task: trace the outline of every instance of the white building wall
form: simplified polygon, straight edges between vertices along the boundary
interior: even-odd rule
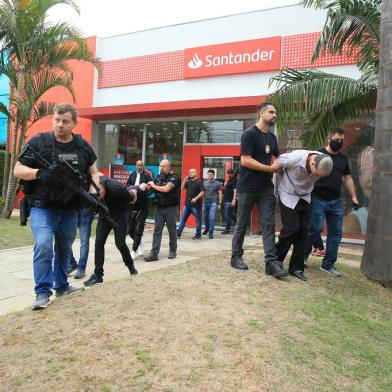
[[[97,39],[97,56],[103,61],[178,50],[182,50],[186,48],[277,36],[284,36],[321,31],[325,20],[325,11],[304,8],[300,6],[290,6],[212,19],[165,27],[101,39]],[[94,107],[125,105],[140,103],[165,102],[204,99],[265,95],[274,91],[268,88],[269,79],[279,72],[266,72],[202,78],[110,88],[94,89]],[[359,74],[355,66],[324,67],[324,71],[357,78]]]
[[[95,107],[108,106],[127,105],[131,104],[146,103],[180,101],[219,98],[266,95],[273,92],[275,88],[268,88],[269,79],[277,74],[277,72],[269,73],[255,73],[226,76],[191,79],[171,82],[155,83],[112,88],[99,89],[95,96],[94,103]],[[354,77],[359,77],[360,74],[354,66],[324,67],[325,71],[345,76]]]
[[[100,43],[98,57],[104,61],[157,53],[180,50],[187,48],[253,39],[266,37],[291,35],[321,31],[325,20],[325,11],[317,10],[296,6],[289,6],[211,19],[164,27],[133,33],[99,39]]]

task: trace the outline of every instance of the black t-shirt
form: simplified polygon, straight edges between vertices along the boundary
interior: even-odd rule
[[[91,145],[79,136],[77,143],[75,140],[75,135],[72,141],[65,143],[58,142],[54,139],[48,137],[44,140],[44,136],[36,135],[27,144],[41,155],[51,164],[57,161],[66,161],[72,165],[75,169],[78,169],[81,174],[86,180],[89,179],[89,167],[93,165],[97,157]],[[18,158],[19,162],[32,168],[43,168],[44,164],[40,160],[26,145]],[[38,179],[33,181],[28,181],[30,189],[33,189],[32,193],[36,192],[41,194],[48,193]],[[79,197],[75,195],[67,203],[60,205],[63,208],[80,205]],[[51,191],[60,194],[65,187],[59,180],[52,186]],[[56,205],[47,200],[45,205]],[[50,143],[44,141],[48,139]],[[54,149],[52,142],[54,140]]]
[[[99,181],[104,185],[105,189],[105,195],[104,200],[109,210],[109,214],[111,215],[126,214],[128,210],[129,204],[133,199],[132,195],[130,193],[125,185],[116,180],[112,179],[102,176]]]
[[[185,183],[186,195],[186,203],[191,205],[190,201],[194,198],[202,191],[204,191],[204,187],[203,182],[199,179],[195,179],[197,180],[189,180]],[[192,203],[195,204],[201,204],[202,202],[202,198],[199,198],[196,203]]]
[[[228,180],[225,186],[223,201],[226,203],[227,202],[232,202],[234,194],[234,189],[236,189],[237,184],[237,180],[233,178]]]
[[[271,165],[272,155],[278,157],[280,153],[277,140],[275,135],[269,131],[265,134],[255,125],[244,131],[241,141],[240,155],[248,155],[264,165]],[[273,187],[272,178],[272,173],[268,173],[249,169],[241,166],[237,186],[237,192],[255,192],[260,191],[268,187]],[[270,151],[267,154],[265,150],[267,143],[270,147]]]
[[[340,152],[336,154],[329,154],[325,148],[319,149],[319,151],[330,156],[333,162],[333,168],[330,174],[326,177],[322,177],[315,183],[314,188],[312,195],[325,200],[334,200],[340,198],[342,185],[342,178],[343,176],[351,174],[351,172],[348,159],[346,155]]]

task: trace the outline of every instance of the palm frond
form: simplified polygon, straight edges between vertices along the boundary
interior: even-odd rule
[[[318,9],[324,9],[327,4],[332,1],[324,0],[304,0],[300,3],[305,7],[308,8],[312,7]]]
[[[71,7],[79,14],[80,14],[80,10],[76,3],[74,1],[70,0],[37,0],[36,3],[37,12],[41,14],[46,14],[49,9],[57,5],[67,5]]]
[[[311,6],[327,10],[327,16],[322,33],[317,43],[312,58],[312,62],[327,53],[341,55],[344,49],[347,48],[347,56],[354,56],[357,64],[360,70],[364,71],[377,73],[378,67],[380,44],[380,34],[381,12],[382,0],[357,0],[313,1],[309,0],[302,3],[309,8]]]
[[[72,84],[72,79],[66,78],[56,72],[56,70],[49,69],[45,69],[40,72],[35,74],[34,78],[28,87],[28,96],[30,100],[36,102],[49,90],[54,87],[60,86],[65,88],[69,91],[71,95],[73,100],[75,101],[75,93]]]
[[[9,120],[11,117],[11,112],[10,114],[9,109],[7,105],[6,105],[2,102],[0,102],[0,113],[1,113],[7,117]]]
[[[352,119],[374,109],[376,97],[376,85],[365,81],[352,79],[347,77],[331,74],[316,70],[297,71],[292,69],[281,70],[279,75],[270,79],[270,86],[276,83],[278,90],[268,98],[278,110],[278,120],[277,124],[278,132],[282,133],[284,126],[287,122],[304,122],[307,130],[304,136],[305,145],[312,147],[320,146],[320,141],[325,140],[325,136],[331,127],[336,127],[347,119]],[[342,108],[346,110],[346,115]]]
[[[53,111],[56,104],[52,102],[47,102],[41,101],[39,104],[34,106],[30,120],[27,130],[35,123],[45,117],[53,114]]]

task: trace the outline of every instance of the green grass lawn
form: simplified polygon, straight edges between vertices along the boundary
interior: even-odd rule
[[[0,249],[6,249],[19,247],[33,245],[33,237],[28,222],[28,226],[19,226],[19,216],[13,216],[9,219],[0,218],[1,235],[0,238]]]
[[[19,217],[14,216],[9,219],[4,219],[0,218],[1,235],[0,238],[0,249],[7,249],[33,245],[34,243],[32,234],[30,226],[30,222],[28,222],[27,226],[20,226],[19,221]],[[96,220],[94,220],[92,230],[92,235],[95,236]]]
[[[229,252],[96,286],[82,293],[60,298],[42,312],[24,311],[0,317],[0,390],[8,391],[63,390],[78,391],[268,391],[367,392],[390,391],[392,383],[392,292],[365,279],[357,268],[341,265],[342,277],[337,279],[318,270],[318,260],[313,259],[307,271],[309,282],[303,282],[293,278],[278,280],[264,275],[260,249],[246,251],[245,258],[251,268],[245,273],[228,267]]]

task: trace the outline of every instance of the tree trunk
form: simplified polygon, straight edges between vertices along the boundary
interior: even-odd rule
[[[10,128],[10,120],[8,120],[7,129],[6,143],[5,156],[3,176],[2,193],[2,197],[5,197],[7,190],[8,179],[9,171],[9,165],[10,159],[9,148]]]
[[[14,207],[15,201],[15,195],[16,183],[14,173],[14,169],[16,162],[16,142],[18,130],[18,116],[17,114],[14,129],[12,135],[12,148],[10,156],[10,160],[8,178],[7,189],[4,208],[2,214],[3,218],[9,219],[12,213]]]
[[[383,5],[381,24],[381,44],[380,57],[379,78],[376,113],[375,150],[372,185],[368,221],[368,229],[361,269],[362,273],[370,279],[377,281],[386,286],[392,286],[392,210],[391,206],[392,196],[392,0],[384,0]]]
[[[16,162],[17,143],[20,124],[20,120],[22,116],[23,100],[23,96],[25,80],[25,71],[23,65],[20,65],[19,73],[18,77],[17,98],[17,103],[14,130],[12,134],[11,153],[9,172],[7,191],[6,195],[4,208],[3,212],[2,217],[9,219],[12,213],[14,207],[15,201],[15,195],[16,183],[14,173],[14,169]]]

